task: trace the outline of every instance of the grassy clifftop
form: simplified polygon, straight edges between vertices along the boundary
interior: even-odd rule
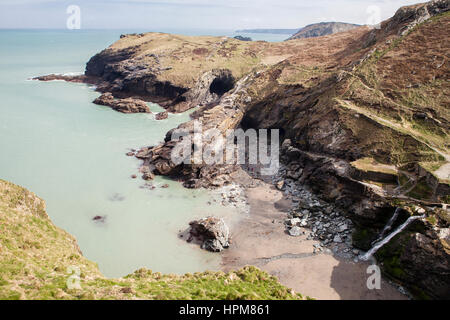
[[[289,82],[293,76],[302,75],[309,72],[308,66],[325,65],[324,61],[337,60],[336,56],[344,46],[366,31],[365,26],[350,33],[319,39],[304,39],[300,41],[293,41],[274,43],[259,41],[241,41],[233,38],[209,36],[190,36],[160,33],[150,33],[123,35],[120,39],[105,50],[104,55],[111,60],[104,59],[112,65],[121,64],[129,64],[133,66],[132,70],[143,70],[156,76],[159,81],[166,81],[176,86],[187,88],[194,87],[203,74],[214,69],[229,69],[235,78],[239,79],[247,75],[254,70],[262,70],[268,67],[273,66],[289,58],[293,65],[292,70],[286,77]]]
[[[241,270],[229,273],[217,272],[208,272],[182,275],[163,275],[142,268],[131,275],[118,279],[108,279],[102,276],[95,264],[83,257],[73,237],[53,224],[46,213],[44,201],[25,189],[0,179],[0,299],[302,299],[300,295],[281,285],[274,277],[253,267],[247,267]],[[68,283],[76,283],[76,277],[69,278],[71,270],[79,269],[80,289],[68,289]]]

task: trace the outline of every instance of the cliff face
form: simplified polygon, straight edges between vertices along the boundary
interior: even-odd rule
[[[359,27],[361,25],[338,22],[321,22],[323,23],[312,24],[305,27],[301,29],[290,37],[288,40],[292,40],[297,39],[319,37],[347,31]]]
[[[8,299],[43,299],[47,300],[60,299],[162,299],[282,299],[301,299],[301,296],[284,287],[273,277],[253,267],[248,267],[228,274],[208,272],[182,276],[164,275],[143,268],[124,278],[116,279],[106,279],[100,273],[96,265],[84,258],[73,237],[55,226],[46,214],[44,201],[29,191],[13,184],[0,180],[0,300]],[[69,288],[68,283],[76,284],[78,275],[80,288]]]

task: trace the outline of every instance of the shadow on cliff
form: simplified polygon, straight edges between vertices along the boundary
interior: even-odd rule
[[[338,259],[339,263],[333,269],[330,281],[330,285],[340,297],[341,300],[404,300],[408,299],[405,295],[401,294],[397,289],[386,281],[382,279],[380,289],[369,290],[367,286],[367,279],[374,273],[367,273],[367,268],[371,265],[368,263],[355,263]]]

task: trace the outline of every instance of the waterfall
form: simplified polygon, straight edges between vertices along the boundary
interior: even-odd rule
[[[362,256],[361,255],[360,260],[366,261],[370,259],[378,250],[386,244],[394,237],[401,232],[411,223],[416,220],[425,218],[426,216],[424,215],[422,216],[413,216],[409,218],[400,226],[397,229],[382,240],[378,242],[366,253]]]
[[[401,211],[401,209],[397,207],[393,215],[388,222],[381,233],[378,238],[371,243],[373,247],[373,245],[374,245],[383,239],[386,233],[392,229],[392,226],[393,224],[397,219]]]

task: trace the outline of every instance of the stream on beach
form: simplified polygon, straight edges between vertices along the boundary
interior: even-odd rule
[[[165,273],[182,273],[220,269],[221,255],[207,252],[178,238],[178,232],[187,228],[190,221],[210,215],[229,217],[236,215],[240,210],[232,206],[221,206],[217,194],[204,190],[187,190],[178,183],[158,177],[152,182],[157,188],[153,190],[142,188],[146,181],[130,178],[134,174],[139,175],[140,160],[125,155],[132,148],[154,145],[163,140],[166,132],[189,119],[189,113],[172,115],[166,120],[156,121],[153,114],[122,114],[107,107],[94,105],[92,101],[100,95],[87,85],[55,81],[47,83],[27,80],[34,76],[55,73],[82,73],[89,58],[119,38],[120,31],[0,31],[0,98],[0,178],[28,188],[46,201],[48,214],[55,224],[75,236],[84,255],[98,264],[101,272],[107,277],[119,277],[124,276],[142,267]],[[155,104],[149,104],[153,113],[159,112],[163,109]],[[103,221],[93,221],[96,216],[104,217]],[[169,188],[160,188],[165,183],[169,184]]]

